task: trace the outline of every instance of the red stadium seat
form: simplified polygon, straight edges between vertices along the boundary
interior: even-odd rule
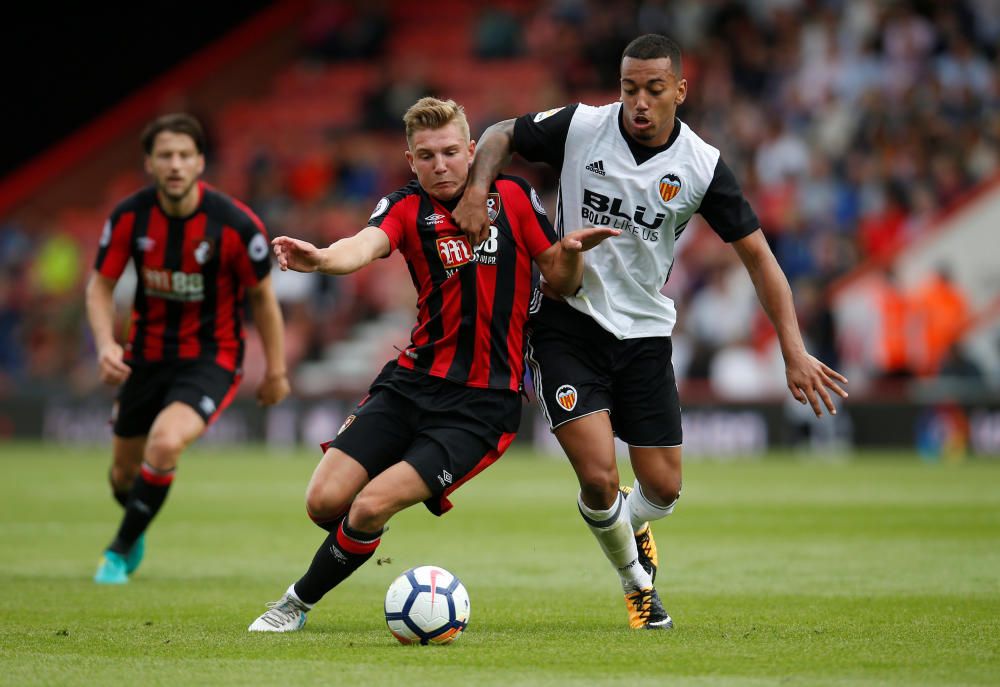
[[[407,27],[392,34],[387,46],[391,55],[405,57],[411,59],[415,56],[432,55],[439,60],[443,56],[450,57],[469,57],[472,53],[471,48],[472,44],[471,33],[465,23],[448,21],[439,23],[426,23]]]

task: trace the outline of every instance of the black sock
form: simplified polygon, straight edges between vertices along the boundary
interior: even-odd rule
[[[127,505],[127,501],[130,490],[127,488],[122,489],[115,484],[110,471],[109,472],[109,481],[111,488],[113,497],[124,509]]]
[[[174,470],[159,472],[144,462],[142,468],[129,493],[125,513],[116,537],[108,549],[122,555],[127,554],[141,534],[145,531],[163,504],[174,477]]]
[[[315,604],[327,593],[348,577],[371,557],[379,544],[383,529],[371,534],[351,529],[345,517],[339,527],[329,535],[317,551],[307,572],[294,586],[295,593],[303,601],[309,604]]]

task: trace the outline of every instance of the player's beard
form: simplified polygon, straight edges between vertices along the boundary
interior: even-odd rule
[[[167,183],[161,183],[158,185],[158,189],[162,196],[172,203],[179,204],[191,193],[197,180],[193,180],[179,193],[173,193],[169,191]]]

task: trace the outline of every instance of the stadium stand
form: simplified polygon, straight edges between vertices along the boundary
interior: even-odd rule
[[[453,97],[466,106],[475,135],[493,121],[574,101],[598,104],[617,99],[615,68],[626,41],[647,30],[671,33],[684,47],[690,95],[680,117],[717,146],[742,183],[796,292],[801,320],[814,350],[836,367],[842,357],[858,362],[851,378],[877,380],[900,372],[933,377],[975,321],[980,329],[991,299],[971,312],[935,346],[934,362],[902,367],[877,354],[859,355],[849,347],[873,345],[863,336],[843,340],[831,304],[829,286],[858,272],[892,267],[927,235],[948,226],[947,212],[961,206],[976,188],[999,194],[1000,126],[999,22],[986,3],[970,0],[947,3],[804,2],[722,3],[635,1],[615,4],[612,12],[600,2],[503,0],[482,11],[473,3],[451,0],[429,3],[306,2],[285,18],[296,40],[289,51],[286,28],[256,45],[275,59],[251,73],[220,61],[214,77],[234,75],[254,85],[211,99],[173,100],[149,94],[147,110],[113,131],[103,132],[97,144],[115,150],[113,169],[102,170],[98,205],[85,206],[74,193],[41,210],[29,194],[3,207],[0,246],[0,396],[30,382],[40,394],[55,389],[86,393],[97,386],[79,295],[109,202],[140,183],[133,129],[153,108],[194,102],[213,135],[209,180],[249,202],[274,234],[285,233],[320,242],[333,241],[362,227],[383,189],[399,187],[411,176],[402,155],[400,114],[420,94]],[[754,395],[767,397],[782,393],[783,375],[758,371],[773,366],[773,338],[729,251],[699,221],[691,221],[666,291],[682,304],[675,344],[677,374],[691,394],[746,394],[747,380]],[[406,340],[410,308],[405,267],[394,257],[350,278],[307,280],[278,274],[277,289],[286,310],[299,394],[354,394],[381,361]],[[555,181],[547,172],[519,163],[514,169],[537,185],[551,208]],[[257,361],[251,348],[243,393],[251,393]],[[744,323],[729,331],[719,323]]]

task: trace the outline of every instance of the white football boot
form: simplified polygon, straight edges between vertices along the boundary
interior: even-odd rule
[[[299,630],[305,625],[307,612],[311,609],[311,605],[305,603],[292,594],[290,589],[277,601],[267,603],[268,610],[247,627],[249,632],[291,632]]]

